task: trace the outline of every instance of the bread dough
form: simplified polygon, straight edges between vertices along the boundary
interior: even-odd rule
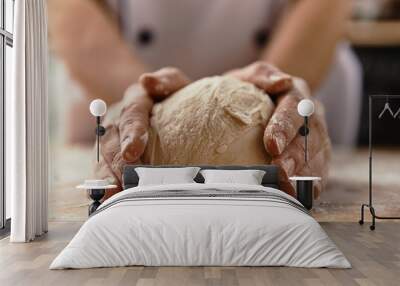
[[[274,105],[269,96],[253,85],[227,76],[216,76],[199,80],[180,90],[162,102],[155,105],[152,113],[148,144],[142,159],[144,163],[153,165],[176,164],[263,164],[270,162],[270,157],[265,150],[263,142],[264,129],[274,109]]]

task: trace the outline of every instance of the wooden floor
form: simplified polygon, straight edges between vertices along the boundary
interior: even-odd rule
[[[368,225],[360,226],[356,223],[320,223],[328,234],[352,263],[353,268],[348,270],[330,269],[311,269],[276,267],[134,267],[93,269],[83,270],[48,270],[49,264],[68,242],[80,227],[81,223],[75,222],[53,222],[47,235],[29,244],[10,244],[8,238],[0,241],[0,286],[35,285],[69,286],[80,285],[138,285],[142,286],[159,285],[175,286],[184,285],[243,285],[247,286],[276,285],[392,285],[400,285],[400,222],[379,222],[375,233],[369,230]]]

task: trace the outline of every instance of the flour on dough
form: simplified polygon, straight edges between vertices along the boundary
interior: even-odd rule
[[[151,119],[151,127],[149,131],[148,145],[143,158],[144,163],[151,164],[262,164],[270,162],[270,158],[266,152],[263,143],[263,136],[265,127],[274,109],[274,105],[269,96],[253,85],[228,76],[216,76],[199,80],[180,90],[164,101],[154,106]]]

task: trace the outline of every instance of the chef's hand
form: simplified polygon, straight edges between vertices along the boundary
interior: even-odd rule
[[[124,106],[121,112],[119,128],[120,133],[122,158],[127,162],[131,163],[137,161],[143,153],[147,143],[150,114],[152,109],[153,100],[157,101],[167,97],[190,83],[190,79],[178,69],[171,67],[166,67],[152,73],[143,74],[139,79],[140,86],[134,85],[127,89],[124,99]]]
[[[304,124],[304,119],[297,112],[297,106],[300,100],[308,97],[307,86],[302,80],[295,79],[293,88],[284,95],[277,99],[277,106],[275,111],[267,125],[264,135],[264,142],[266,149],[273,159],[271,163],[281,166],[280,182],[282,189],[291,194],[295,194],[293,186],[289,181],[289,177],[294,176],[317,176],[322,178],[322,182],[315,182],[314,186],[314,198],[318,198],[327,181],[331,152],[331,146],[327,130],[323,105],[318,100],[313,100],[315,105],[315,113],[310,117],[309,126],[310,132],[308,136],[308,164],[305,163],[304,154],[304,137],[299,134],[298,130]]]
[[[243,68],[230,71],[226,74],[237,78],[243,81],[252,83],[253,84],[267,93],[272,97],[288,92],[292,88],[293,84],[293,80],[291,76],[285,73],[284,73],[274,66],[261,61],[258,61]]]
[[[183,87],[187,85],[190,81],[182,72],[175,68],[167,67],[153,73],[147,73],[142,75],[139,80],[139,84],[134,84],[126,90],[123,100],[110,108],[102,124],[106,129],[106,133],[101,139],[101,153],[100,162],[95,165],[95,177],[101,179],[109,179],[119,187],[117,189],[107,193],[106,198],[122,189],[122,182],[121,182],[123,166],[127,163],[140,163],[140,158],[146,148],[150,116],[153,105],[153,100],[158,100],[166,97]]]
[[[298,115],[297,109],[297,105],[302,99],[310,97],[307,86],[303,80],[293,78],[274,67],[264,62],[257,62],[242,69],[232,71],[229,74],[243,80],[254,84],[276,99],[277,106],[269,122],[266,127],[264,135],[264,144],[267,151],[272,157],[272,164],[280,165],[280,184],[282,189],[293,196],[295,192],[293,185],[289,182],[289,177],[296,175],[299,176],[321,176],[323,181],[314,183],[314,197],[317,198],[326,182],[327,178],[331,153],[331,146],[327,130],[323,105],[314,99],[315,107],[315,113],[311,116],[309,125],[310,131],[308,138],[308,164],[305,164],[304,155],[304,137],[298,133],[299,128],[303,125],[304,119]]]

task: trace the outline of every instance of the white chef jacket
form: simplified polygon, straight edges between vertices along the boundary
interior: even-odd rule
[[[221,74],[231,69],[245,66],[259,59],[261,53],[268,42],[269,36],[276,25],[288,1],[286,0],[126,0],[107,0],[111,8],[119,15],[121,28],[125,38],[132,46],[136,55],[146,64],[154,70],[166,66],[174,66],[180,68],[193,79],[197,79],[207,76]],[[361,71],[358,61],[348,45],[342,43],[338,48],[331,69],[317,94],[325,105],[329,130],[333,143],[352,144],[356,142],[361,108]]]

